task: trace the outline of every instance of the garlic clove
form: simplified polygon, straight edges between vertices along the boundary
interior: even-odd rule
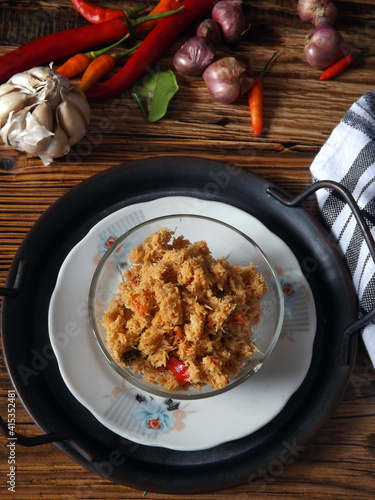
[[[5,145],[8,146],[17,147],[17,142],[16,140],[24,128],[26,123],[27,107],[15,113],[13,111],[9,114],[9,118],[6,123],[1,129],[1,137]]]
[[[2,127],[6,122],[8,118],[11,111],[17,112],[24,107],[28,99],[28,97],[23,92],[10,92],[1,96],[0,99],[0,127]]]
[[[73,105],[66,100],[64,100],[57,109],[57,116],[61,127],[66,133],[70,140],[70,145],[73,145],[79,142],[84,136],[87,128],[84,120],[81,114],[77,109],[75,105]]]
[[[26,108],[21,110],[17,113],[11,113],[11,119],[9,119],[6,125],[2,129],[2,137],[6,145],[9,145],[18,149],[20,145],[19,137],[26,125],[26,116],[28,112],[28,108]]]
[[[32,94],[35,92],[35,88],[39,82],[37,82],[32,78],[30,76],[27,72],[22,72],[24,73],[18,73],[12,76],[8,81],[8,83],[9,83],[15,87],[21,88],[23,92],[27,93]]]
[[[44,125],[39,123],[34,117],[34,113],[28,112],[26,116],[26,123],[25,127],[18,137],[19,147],[21,149],[32,155],[38,155],[44,152],[48,147],[54,135],[52,131],[47,129]]]
[[[71,92],[64,94],[66,100],[73,105],[75,105],[78,111],[81,115],[84,120],[87,128],[91,118],[91,109],[86,97],[82,91],[72,86]]]
[[[40,125],[45,127],[48,131],[53,132],[53,115],[51,107],[47,102],[42,102],[35,107],[32,113],[33,119],[37,121]]]
[[[20,89],[17,87],[7,82],[1,85],[0,86],[0,97],[10,92],[13,92]]]
[[[70,149],[69,138],[62,128],[59,126],[57,126],[52,137],[48,146],[45,151],[39,154],[39,157],[43,160],[44,165],[48,165],[54,158],[58,158],[63,156],[68,153]]]

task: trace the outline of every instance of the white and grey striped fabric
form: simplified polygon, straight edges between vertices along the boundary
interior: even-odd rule
[[[363,96],[351,106],[318,154],[312,164],[310,169],[314,180],[334,180],[346,187],[353,195],[359,206],[371,230],[372,234],[375,238],[375,89]],[[359,301],[361,317],[375,306],[375,266],[355,220],[348,206],[330,190],[319,190],[316,195],[323,219],[334,241],[341,252],[352,277]],[[375,323],[370,323],[363,329],[362,336],[372,362],[375,367]]]

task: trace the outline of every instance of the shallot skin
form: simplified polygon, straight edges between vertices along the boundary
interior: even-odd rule
[[[239,41],[246,28],[246,20],[242,8],[242,0],[221,0],[213,6],[212,15],[212,19],[218,23],[221,29],[223,39],[228,43],[235,43]]]
[[[299,0],[297,8],[298,14],[301,20],[306,22],[310,22],[317,27],[333,25],[336,20],[338,16],[338,11],[336,5],[330,0]]]
[[[253,74],[251,68],[248,64],[238,60],[233,57],[225,57],[210,64],[205,70],[203,74],[203,78],[210,94],[213,99],[220,103],[226,104],[230,104],[234,102],[246,92],[247,92],[254,82]]]
[[[188,76],[196,76],[201,74],[207,66],[211,63],[215,56],[214,47],[210,40],[207,38],[199,36],[194,36],[187,41],[175,54],[173,59],[173,63],[176,70],[178,73]]]
[[[305,43],[305,55],[308,62],[311,66],[321,69],[323,69],[333,64],[338,60],[346,55],[349,51],[347,46],[339,32],[334,28],[330,26],[324,26],[315,29],[306,36]]]

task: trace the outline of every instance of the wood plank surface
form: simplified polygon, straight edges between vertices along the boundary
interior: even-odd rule
[[[85,138],[65,157],[45,167],[40,160],[0,145],[0,287],[4,284],[9,267],[18,248],[28,231],[43,212],[57,199],[83,180],[114,165],[137,159],[165,155],[196,156],[230,162],[272,181],[294,194],[311,184],[309,166],[343,115],[356,99],[374,88],[374,58],[361,59],[334,81],[319,82],[320,71],[307,65],[303,52],[304,38],[312,26],[301,21],[296,14],[297,0],[244,0],[244,9],[250,27],[239,44],[230,48],[220,45],[218,56],[233,54],[249,60],[255,72],[259,72],[274,52],[279,52],[264,81],[264,131],[259,139],[252,134],[248,107],[245,97],[232,106],[211,101],[201,78],[177,77],[180,88],[163,119],[153,124],[146,122],[127,91],[119,98],[93,104],[90,128]],[[375,374],[362,343],[348,388],[338,408],[320,432],[290,465],[264,471],[257,482],[214,493],[193,495],[197,499],[238,500],[287,498],[360,500],[374,498],[375,480]],[[7,491],[8,451],[5,438],[0,437],[0,498],[33,499],[136,499],[140,498],[171,499],[175,497],[116,485],[80,467],[51,444],[33,448],[16,447],[16,494]],[[49,1],[0,1],[0,56],[27,42],[55,31],[87,25],[69,0]],[[337,1],[339,16],[336,26],[349,43],[365,52],[375,52],[375,6],[373,0]],[[8,409],[8,389],[12,388],[3,358],[0,358],[0,415],[5,419]],[[16,404],[16,426],[19,433],[34,435],[40,433],[18,400]],[[158,62],[170,66],[174,52],[194,33],[193,27],[172,44]],[[119,8],[125,6],[125,1],[97,1],[100,5]],[[306,205],[318,216],[314,200]],[[126,7],[137,5],[135,1],[128,1]],[[181,499],[192,498],[182,494]]]

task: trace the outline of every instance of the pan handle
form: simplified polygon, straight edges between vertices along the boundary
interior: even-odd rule
[[[81,444],[76,440],[71,438],[66,432],[60,431],[34,436],[25,436],[9,429],[5,421],[0,416],[0,433],[9,441],[7,442],[26,447],[33,447],[56,442],[65,441],[87,461],[92,462],[95,460],[95,456],[88,448]]]
[[[26,265],[25,261],[21,260],[20,260],[18,264],[18,265],[15,277],[13,282],[13,286],[11,287],[0,287],[0,296],[14,296],[18,294],[21,289],[22,286],[25,273]]]
[[[282,190],[276,187],[271,187],[267,188],[267,193],[284,205],[290,207],[298,206],[306,199],[320,189],[327,188],[337,192],[349,206],[353,214],[366,242],[373,261],[375,262],[375,241],[365,220],[352,194],[343,186],[337,182],[330,180],[322,180],[313,184],[293,199],[289,199]],[[341,348],[340,359],[340,364],[348,364],[349,360],[349,350],[350,340],[353,334],[361,329],[375,319],[375,306],[373,309],[347,327],[343,334],[343,340]]]
[[[0,416],[0,433],[10,441],[13,441],[22,446],[29,447],[37,446],[50,443],[68,439],[67,433],[62,432],[55,432],[53,433],[35,436],[25,436],[18,433],[14,431],[10,431],[7,425]]]

